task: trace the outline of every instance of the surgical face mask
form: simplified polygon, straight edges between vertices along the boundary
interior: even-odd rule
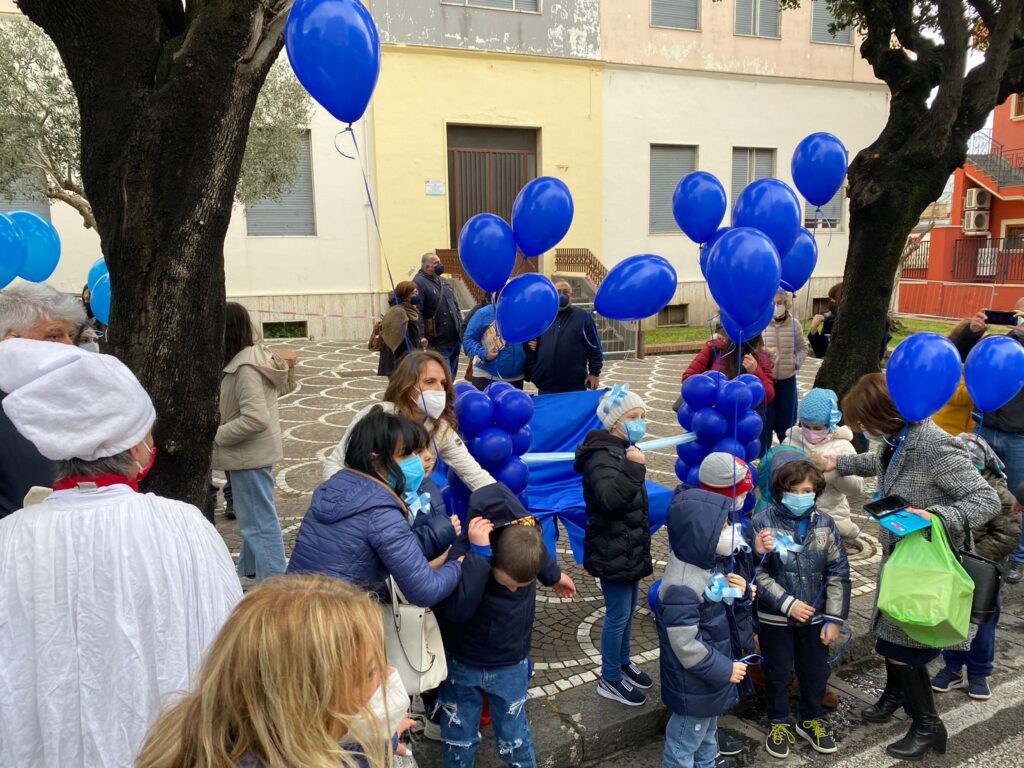
[[[341,743],[372,744],[391,741],[392,735],[396,732],[410,705],[410,699],[397,671],[392,671],[385,684],[378,688],[366,706],[375,715],[375,720],[364,714],[356,717],[350,724],[350,731],[341,739]]]
[[[734,498],[733,511],[739,511],[743,509],[747,497],[747,493],[743,493]]]
[[[716,555],[723,557],[727,556],[733,553],[737,543],[744,541],[741,537],[737,540],[734,527],[730,526],[722,531],[716,547]]]
[[[141,482],[150,472],[155,462],[156,452],[156,447],[154,442],[149,448],[150,452],[150,456],[149,460],[145,466],[136,461],[135,464],[138,469],[138,473],[135,479],[137,482]]]
[[[447,396],[445,390],[431,390],[425,391],[419,390],[421,396],[417,404],[424,409],[427,416],[434,420],[438,419],[443,413],[447,404]]]
[[[623,422],[623,428],[625,432],[627,440],[632,446],[641,441],[646,435],[646,422],[642,418],[637,420],[628,422]]]
[[[443,274],[445,270],[443,263],[439,263],[434,266],[434,275],[439,276]]]
[[[885,435],[867,430],[862,430],[862,433],[865,438],[871,441],[876,441],[876,442],[884,440]]]
[[[806,427],[802,427],[801,430],[805,441],[813,446],[821,443],[828,437],[829,433],[827,429],[810,429]]]
[[[418,293],[409,299],[409,303],[415,306],[418,306],[422,304],[422,299]]]
[[[787,314],[787,309],[784,303],[782,304],[776,304],[774,308],[774,319],[781,319]]]
[[[559,308],[564,309],[569,307],[571,303],[571,299],[569,295],[563,292],[559,292]]]
[[[793,514],[798,517],[802,517],[808,513],[815,505],[815,494],[812,492],[799,494],[791,492],[785,492],[781,503]]]
[[[402,472],[404,483],[404,491],[407,493],[417,493],[425,477],[425,469],[419,455],[413,455],[403,461],[399,464],[399,468]],[[397,479],[392,475],[391,482],[392,488],[397,489]]]

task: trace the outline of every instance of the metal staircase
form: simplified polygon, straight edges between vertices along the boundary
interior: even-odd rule
[[[968,145],[967,162],[989,177],[1000,187],[1011,186],[1024,186],[1024,150],[1018,149],[1008,150],[985,131],[978,131],[971,139]]]

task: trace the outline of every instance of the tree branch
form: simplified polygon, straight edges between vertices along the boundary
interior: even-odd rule
[[[48,198],[61,201],[66,203],[73,208],[82,216],[83,222],[83,227],[87,229],[96,229],[96,221],[90,204],[85,199],[64,190],[58,186],[52,184],[47,186],[46,194]]]
[[[988,113],[1015,90],[1006,90],[1009,85],[1020,85],[1024,64],[1021,58],[1021,47],[1017,40],[1017,33],[1024,8],[1024,0],[1003,0],[1002,6],[992,26],[988,31],[988,45],[983,62],[972,68],[964,78],[963,97],[954,126],[954,141],[966,142],[972,134],[982,126]]]
[[[253,29],[249,44],[237,63],[238,72],[246,73],[268,67],[279,53],[289,12],[295,0],[273,0],[254,14]]]
[[[967,0],[968,4],[978,15],[987,29],[991,29],[996,24],[997,12],[995,8],[989,0]]]

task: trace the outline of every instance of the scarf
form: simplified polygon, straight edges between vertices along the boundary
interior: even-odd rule
[[[407,302],[403,302],[399,305],[391,307],[385,315],[381,335],[386,346],[394,352],[398,351],[399,347],[403,345],[408,323],[418,321],[420,313],[418,308]],[[416,338],[413,343],[419,342]]]

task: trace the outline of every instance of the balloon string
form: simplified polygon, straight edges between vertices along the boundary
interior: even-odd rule
[[[814,230],[816,232],[818,218],[821,217],[828,229],[828,238],[827,247],[831,245],[832,239],[832,226],[829,218],[825,216],[820,206],[818,206],[815,211]]]

